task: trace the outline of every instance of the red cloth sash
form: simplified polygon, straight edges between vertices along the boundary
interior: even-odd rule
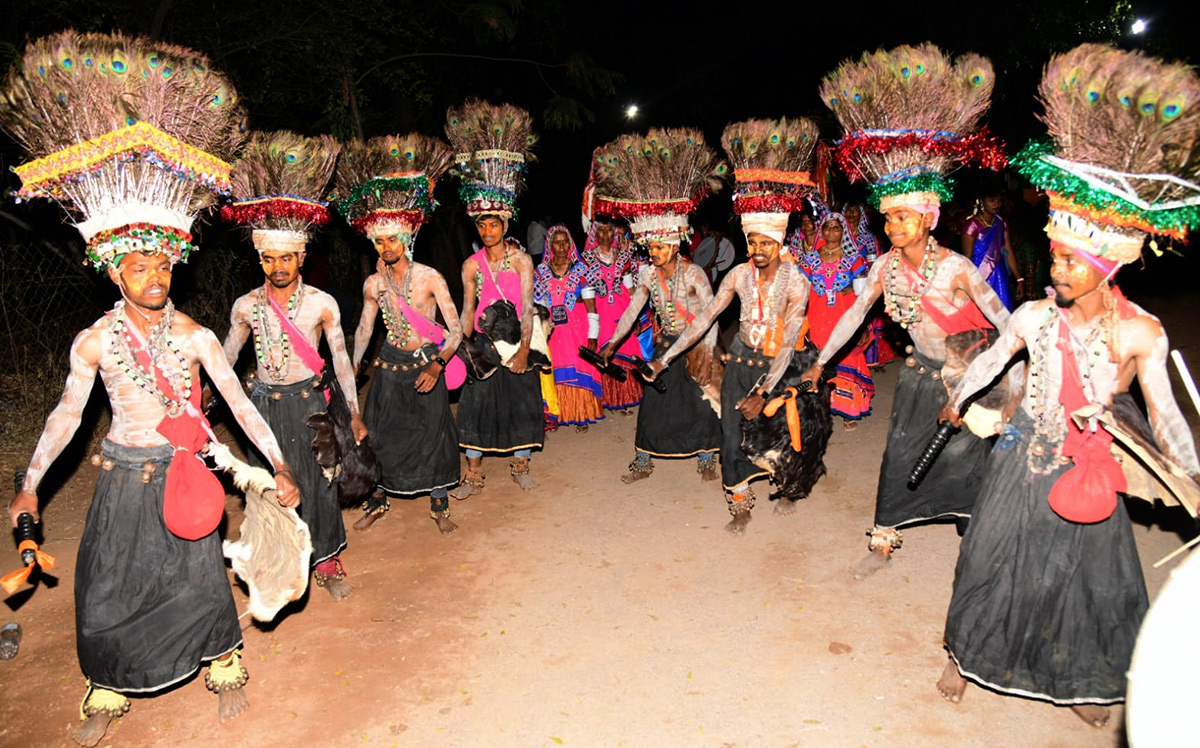
[[[200,409],[201,394],[198,382],[193,383],[183,411],[177,417],[165,416],[156,429],[175,449],[167,471],[163,504],[163,517],[168,530],[185,540],[197,540],[207,536],[217,529],[223,516],[225,505],[225,492],[221,483],[207,467],[198,454],[209,438],[217,441]],[[174,400],[177,394],[161,370],[150,358],[145,339],[133,325],[126,321],[126,327],[137,340],[138,346],[134,351],[142,370],[153,369],[157,385],[164,397]]]
[[[921,301],[923,309],[928,318],[936,324],[947,336],[967,331],[992,329],[992,325],[973,300],[969,300],[963,307],[959,308],[952,314],[946,314],[939,309],[926,297],[922,297]]]
[[[1067,435],[1060,453],[1072,459],[1074,466],[1057,480],[1047,499],[1053,511],[1066,520],[1079,523],[1093,523],[1105,520],[1116,510],[1117,492],[1125,492],[1127,485],[1123,471],[1111,453],[1113,436],[1103,428],[1080,428],[1069,414],[1090,404],[1071,342],[1069,325],[1060,316],[1058,348],[1063,360],[1063,372],[1059,400],[1063,406],[1067,417]]]

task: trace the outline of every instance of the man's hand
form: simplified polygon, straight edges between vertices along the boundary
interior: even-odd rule
[[[742,398],[737,404],[736,408],[742,415],[744,419],[751,420],[761,414],[766,404],[765,398],[756,392]]]
[[[819,383],[820,378],[823,372],[823,366],[818,363],[814,363],[810,368],[803,373],[801,381],[802,383],[807,382],[811,383],[813,389],[815,390]]]
[[[369,432],[359,414],[353,414],[351,420],[351,426],[354,437],[357,444],[361,444],[363,440],[367,438]]]
[[[38,512],[38,497],[32,492],[23,490],[17,493],[15,497],[9,505],[9,512],[12,525],[16,529],[18,517],[22,514],[27,513],[33,515],[35,522],[40,520],[40,516]]]
[[[521,346],[510,360],[508,367],[513,374],[524,374],[528,369],[528,362],[529,348],[525,346]]]
[[[589,338],[587,342],[587,346],[590,350],[597,351],[598,340],[595,338]]]
[[[431,361],[426,367],[424,367],[418,376],[415,385],[415,389],[420,393],[428,393],[434,389],[443,370],[442,365],[435,361]]]
[[[957,428],[963,426],[963,421],[957,410],[952,402],[947,402],[942,408],[939,413],[938,419],[939,423],[944,422],[949,422]]]
[[[206,384],[202,389],[201,402],[201,412],[207,414],[212,406],[213,394],[211,386]]]
[[[284,468],[275,473],[275,477],[277,496],[277,500],[280,505],[287,508],[294,508],[299,506],[301,497],[298,489],[291,475],[290,470]]]
[[[603,359],[605,365],[607,366],[610,362],[616,347],[611,341],[601,349],[599,349],[599,354]],[[589,341],[590,346],[595,341]]]
[[[651,374],[647,379],[647,381],[654,381],[660,373],[668,367],[661,361],[656,359],[649,362],[647,365],[650,370]]]
[[[701,387],[709,385],[712,380],[713,357],[711,352],[706,352],[702,357],[695,381]]]

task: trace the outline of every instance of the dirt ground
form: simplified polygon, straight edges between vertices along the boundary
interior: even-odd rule
[[[1089,728],[1066,709],[970,687],[959,706],[944,703],[933,686],[946,660],[940,641],[959,541],[949,523],[910,529],[890,568],[863,582],[853,581],[847,568],[864,555],[897,363],[879,374],[875,414],[853,433],[836,430],[826,458],[829,473],[792,517],[777,516],[763,496],[744,537],[731,537],[721,529],[728,517],[718,485],[700,483],[693,461],[659,461],[651,479],[627,487],[616,479],[633,455],[634,419],[612,416],[583,435],[567,429],[551,434],[532,467],[541,487],[525,494],[510,481],[505,460],[487,459],[488,487],[482,495],[451,504],[459,531],[442,537],[428,517],[428,500],[394,501],[391,513],[366,534],[352,533],[344,559],[356,594],[338,603],[317,588],[267,628],[244,622],[251,709],[232,723],[218,727],[215,701],[199,677],[154,698],[138,698],[101,745],[200,748],[347,746],[644,748],[649,746],[915,748],[1086,748],[1124,745],[1121,709],[1105,729]],[[20,656],[0,664],[0,746],[70,746],[84,684],[74,652],[72,585],[74,557],[96,471],[85,461],[45,509],[46,549],[59,558],[57,588],[40,587],[18,610],[0,613],[25,628]],[[1138,511],[1137,538],[1152,598],[1171,570],[1150,565],[1180,544],[1182,523],[1167,512]],[[1155,306],[1193,367],[1200,365],[1191,316],[1196,297]],[[231,525],[241,519],[237,499],[229,499]],[[3,550],[5,572],[17,555]],[[240,610],[246,595],[235,585]]]

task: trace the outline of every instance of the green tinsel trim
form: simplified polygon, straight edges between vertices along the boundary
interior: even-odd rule
[[[872,206],[878,210],[882,198],[900,194],[919,192],[932,192],[937,194],[943,203],[949,202],[953,196],[953,179],[934,173],[927,172],[893,181],[872,184],[868,189],[868,198]]]
[[[460,183],[459,192],[460,198],[465,205],[477,200],[484,199],[505,204],[512,208],[512,221],[517,218],[518,213],[515,203],[515,195],[509,190],[479,183],[468,183]]]
[[[377,197],[384,191],[398,191],[414,193],[415,197],[412,209],[421,211],[427,214],[433,210],[434,206],[427,177],[423,174],[415,176],[395,177],[375,177],[356,187],[347,196],[336,203],[337,210],[344,218],[348,218],[355,204],[365,196],[372,194]]]
[[[1045,140],[1032,140],[1020,152],[1010,159],[1010,165],[1039,189],[1059,194],[1084,207],[1097,211],[1113,211],[1127,217],[1136,219],[1149,226],[1154,233],[1185,232],[1200,225],[1200,206],[1187,206],[1164,210],[1147,210],[1111,193],[1093,186],[1083,179],[1044,160],[1043,155],[1055,155],[1052,142]]]

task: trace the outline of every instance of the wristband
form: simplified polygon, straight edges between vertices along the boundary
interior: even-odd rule
[[[588,325],[588,339],[594,339],[598,338],[600,325],[600,318],[598,313],[587,313]]]
[[[444,369],[447,365],[447,363],[439,354],[432,359],[432,361],[437,363]]]

